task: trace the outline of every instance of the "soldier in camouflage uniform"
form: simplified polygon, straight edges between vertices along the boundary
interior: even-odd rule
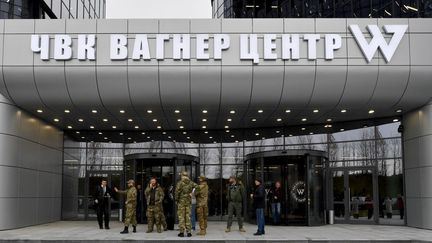
[[[181,172],[181,180],[177,183],[175,193],[175,199],[177,206],[177,213],[179,221],[179,227],[180,233],[177,235],[180,237],[184,237],[185,230],[188,238],[192,236],[191,231],[191,202],[192,198],[191,196],[194,192],[199,190],[198,185],[189,179],[187,172]]]
[[[117,193],[126,195],[126,199],[125,203],[126,209],[126,216],[124,222],[124,226],[125,224],[124,230],[119,233],[124,234],[125,234],[129,233],[128,229],[130,224],[132,224],[133,228],[133,233],[136,233],[136,224],[137,226],[136,215],[137,191],[135,187],[135,183],[134,180],[129,180],[127,186],[128,184],[128,189],[123,191],[116,188],[114,188]]]
[[[234,176],[230,176],[229,181],[228,190],[226,198],[228,202],[228,216],[227,229],[224,231],[228,233],[232,230],[231,229],[233,218],[233,214],[235,213],[237,217],[238,224],[240,233],[241,232],[245,232],[244,227],[243,229],[242,210],[242,205],[244,201],[244,188],[242,184],[237,181],[238,180]]]
[[[199,180],[199,189],[197,193],[196,192],[197,208],[197,214],[200,228],[200,232],[197,233],[197,235],[206,235],[207,224],[208,208],[208,191],[209,189],[207,184],[206,177],[200,175]]]
[[[147,203],[147,212],[148,228],[147,233],[149,233],[153,232],[154,224],[156,224],[157,230],[158,233],[162,233],[161,224],[161,218],[162,204],[164,196],[164,193],[162,189],[158,184],[155,178],[151,178],[149,185],[146,189],[145,191],[145,195]]]

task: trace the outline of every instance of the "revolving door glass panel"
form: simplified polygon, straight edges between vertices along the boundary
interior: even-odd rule
[[[324,205],[323,176],[323,156],[315,156],[295,153],[292,155],[279,153],[276,151],[271,151],[270,153],[266,152],[247,157],[245,167],[248,168],[248,174],[245,178],[247,185],[247,196],[253,192],[255,178],[262,178],[265,187],[266,195],[265,217],[267,222],[275,224],[298,225],[319,225],[324,224],[324,213],[325,209]],[[248,196],[247,209],[247,219],[252,222],[255,220],[252,198],[251,200]],[[280,183],[279,198],[274,194],[276,181]]]

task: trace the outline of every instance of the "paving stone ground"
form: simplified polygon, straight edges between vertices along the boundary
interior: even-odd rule
[[[187,242],[191,241],[198,242],[210,242],[214,243],[221,242],[234,243],[257,242],[360,242],[432,242],[432,231],[402,226],[364,225],[351,225],[341,224],[312,227],[272,226],[266,226],[266,236],[252,236],[256,229],[256,225],[246,224],[246,233],[240,233],[235,226],[230,234],[224,232],[225,226],[225,222],[209,222],[209,228],[208,233],[205,237],[197,236],[195,231],[192,238],[177,238],[178,231],[170,231],[159,234],[157,233],[146,234],[145,232],[147,225],[138,225],[138,233],[125,235],[118,234],[124,226],[119,222],[111,222],[111,230],[101,230],[97,227],[97,223],[92,221],[60,221],[52,223],[12,230],[0,231],[0,242],[25,242],[29,243],[38,242],[77,242],[90,243],[108,242],[112,243],[125,241],[148,242]]]

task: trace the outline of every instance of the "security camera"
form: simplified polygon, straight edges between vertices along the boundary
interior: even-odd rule
[[[403,125],[399,125],[398,130],[399,133],[403,133],[403,129],[404,129]]]

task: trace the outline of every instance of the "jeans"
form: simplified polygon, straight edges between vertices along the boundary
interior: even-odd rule
[[[256,211],[256,219],[258,228],[257,232],[262,233],[263,235],[264,231],[265,222],[264,213],[264,209],[262,208],[257,208]]]
[[[191,216],[191,220],[192,230],[195,230],[196,222],[196,204],[192,204]]]
[[[271,204],[272,210],[272,214],[273,222],[274,224],[278,224],[280,222],[281,208],[281,203],[273,203]]]

